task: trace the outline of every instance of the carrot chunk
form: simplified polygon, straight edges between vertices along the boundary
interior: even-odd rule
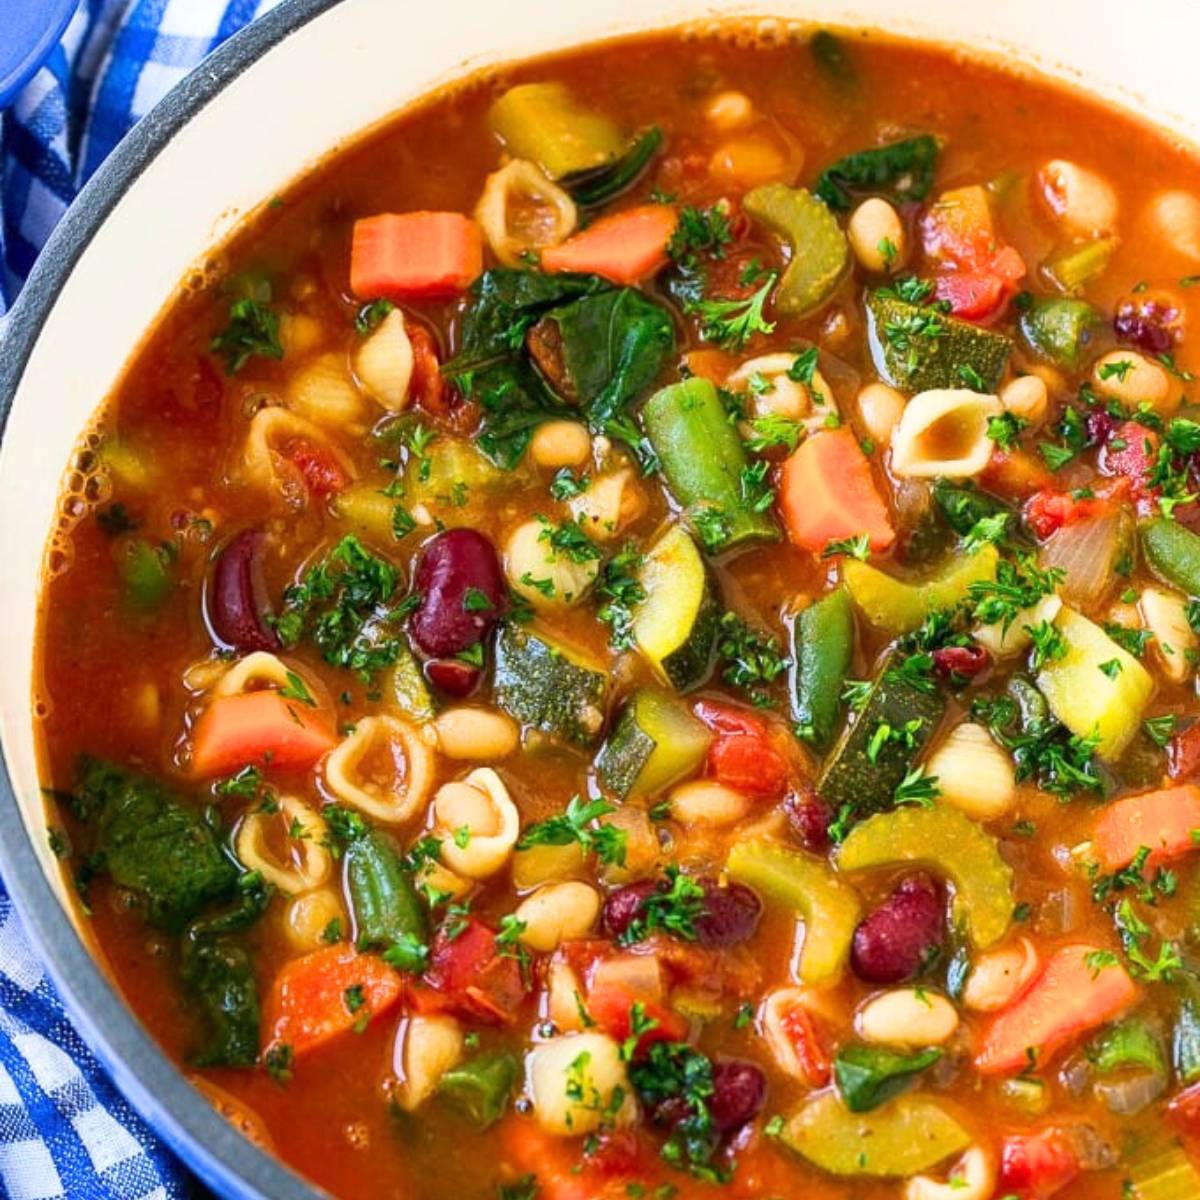
[[[597,274],[617,284],[630,285],[657,273],[668,261],[666,248],[678,222],[675,210],[667,205],[646,204],[599,219],[586,229],[556,246],[546,248],[541,255],[542,269],[552,273],[572,271]]]
[[[1101,865],[1108,871],[1118,870],[1132,862],[1142,847],[1150,849],[1149,864],[1176,857],[1197,848],[1200,828],[1200,789],[1194,783],[1133,796],[1114,802],[1103,810],[1096,823],[1093,834],[1093,844]]]
[[[818,553],[831,541],[868,534],[871,551],[883,551],[891,545],[895,536],[886,506],[875,487],[869,463],[853,433],[847,428],[821,432],[804,442],[786,461],[782,470],[779,494],[780,509],[792,543]]]
[[[276,691],[262,690],[218,698],[212,701],[196,723],[192,738],[192,767],[197,776],[212,776],[224,774],[250,764],[288,769],[305,769],[332,748],[336,741],[332,728],[324,715],[300,702],[287,700]]]
[[[350,270],[351,291],[362,300],[384,298],[402,300],[449,298],[463,291],[482,271],[482,237],[478,224],[461,214],[450,212],[416,212],[400,214],[382,214],[356,221],[353,233]]]
[[[1000,1012],[986,1028],[975,1056],[975,1068],[982,1074],[1000,1074],[1026,1069],[1033,1060],[1039,1067],[1074,1039],[1116,1017],[1136,998],[1137,988],[1124,968],[1096,946],[1077,943],[1061,947],[1047,961],[1041,973],[1015,1003]]]
[[[345,945],[333,945],[288,962],[277,975],[265,1006],[265,1048],[289,1046],[295,1058],[387,1011],[399,1001],[404,987],[401,974],[375,955],[363,954]]]

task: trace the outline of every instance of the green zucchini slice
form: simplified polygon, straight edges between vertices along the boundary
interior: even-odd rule
[[[704,759],[712,739],[710,731],[674,696],[653,688],[640,688],[632,694],[597,759],[598,775],[605,788],[623,801],[634,796],[653,797],[692,773]]]

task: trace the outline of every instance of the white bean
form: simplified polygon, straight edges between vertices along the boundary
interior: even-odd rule
[[[504,546],[504,567],[511,586],[538,609],[572,605],[580,601],[597,576],[599,567],[597,561],[576,562],[566,554],[556,552],[549,539],[554,527],[548,523],[533,519],[520,524],[509,536]]]
[[[1197,637],[1187,618],[1187,603],[1182,595],[1163,588],[1151,586],[1143,590],[1140,600],[1140,608],[1147,627],[1154,635],[1153,646],[1166,675],[1176,682],[1182,682],[1192,670],[1190,658],[1197,646]]]
[[[537,1120],[544,1130],[556,1136],[570,1137],[588,1134],[607,1124],[626,1125],[636,1116],[636,1106],[618,1043],[606,1034],[589,1031],[557,1037],[537,1046],[527,1055],[526,1065],[528,1090]]]
[[[672,818],[687,826],[728,826],[740,820],[749,809],[749,801],[745,795],[726,786],[710,780],[694,780],[675,787],[670,793],[668,799]]]
[[[596,889],[583,882],[569,881],[544,885],[518,905],[515,915],[523,927],[520,934],[521,941],[535,951],[545,953],[552,951],[562,942],[583,937],[593,928],[600,911],[601,899]]]
[[[747,126],[754,118],[754,107],[750,99],[742,92],[734,90],[727,90],[714,95],[708,102],[705,109],[705,118],[712,127],[720,132],[730,132]]]
[[[983,953],[975,961],[964,985],[963,1002],[965,1006],[977,1011],[993,1011],[1007,1006],[1023,991],[1038,970],[1040,960],[1034,944],[1025,936],[1015,942]]]
[[[1014,769],[1010,755],[996,744],[986,728],[973,722],[964,722],[953,729],[927,761],[927,773],[938,778],[942,799],[978,820],[992,820],[1003,814],[1014,802],[1016,790]]]
[[[497,760],[510,754],[518,747],[520,732],[518,726],[506,715],[497,711],[468,707],[444,709],[434,720],[434,727],[437,731],[439,748],[447,757],[456,759]]]
[[[875,1043],[902,1046],[933,1046],[947,1041],[958,1028],[959,1018],[954,1006],[940,993],[912,987],[885,992],[870,999],[858,1012],[856,1022],[859,1034],[864,1040]]]
[[[862,202],[851,215],[847,227],[847,236],[856,257],[865,270],[876,273],[891,272],[903,264],[906,247],[906,232],[898,213],[888,201],[877,197],[872,197]]]

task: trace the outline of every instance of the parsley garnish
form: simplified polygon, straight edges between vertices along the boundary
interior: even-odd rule
[[[605,864],[621,866],[626,861],[627,831],[610,824],[592,824],[615,811],[615,807],[602,798],[585,803],[578,794],[569,800],[564,813],[531,825],[523,833],[518,843],[518,849],[527,849],[539,845],[563,846],[578,843],[585,852],[595,852],[599,860]]]
[[[278,360],[283,359],[284,351],[279,339],[279,318],[272,309],[252,298],[242,298],[231,304],[229,321],[226,327],[212,338],[209,348],[225,357],[227,374],[236,374],[250,357],[257,355]]]
[[[774,331],[775,325],[763,317],[763,308],[778,276],[772,271],[756,292],[745,298],[708,298],[695,301],[686,306],[686,311],[699,317],[701,322],[700,334],[703,339],[725,349],[738,350],[756,333],[768,334]]]
[[[786,670],[789,660],[783,655],[776,639],[768,635],[756,633],[734,613],[728,612],[721,617],[717,648],[719,656],[726,664],[721,677],[728,683],[743,690],[755,705],[763,706],[771,703],[760,685],[770,684]]]
[[[821,557],[826,558],[842,555],[849,555],[864,562],[870,556],[870,535],[865,532],[855,536],[829,541],[821,551]]]

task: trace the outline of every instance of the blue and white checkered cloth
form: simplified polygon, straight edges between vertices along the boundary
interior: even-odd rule
[[[133,123],[220,42],[274,4],[276,0],[82,0],[59,45],[7,111],[0,112],[0,315],[7,311],[45,241],[75,194]],[[116,1090],[68,1020],[50,982],[26,942],[9,899],[0,886],[0,1195],[9,1200],[48,1200],[59,1197],[124,1200],[182,1200],[198,1188]]]

